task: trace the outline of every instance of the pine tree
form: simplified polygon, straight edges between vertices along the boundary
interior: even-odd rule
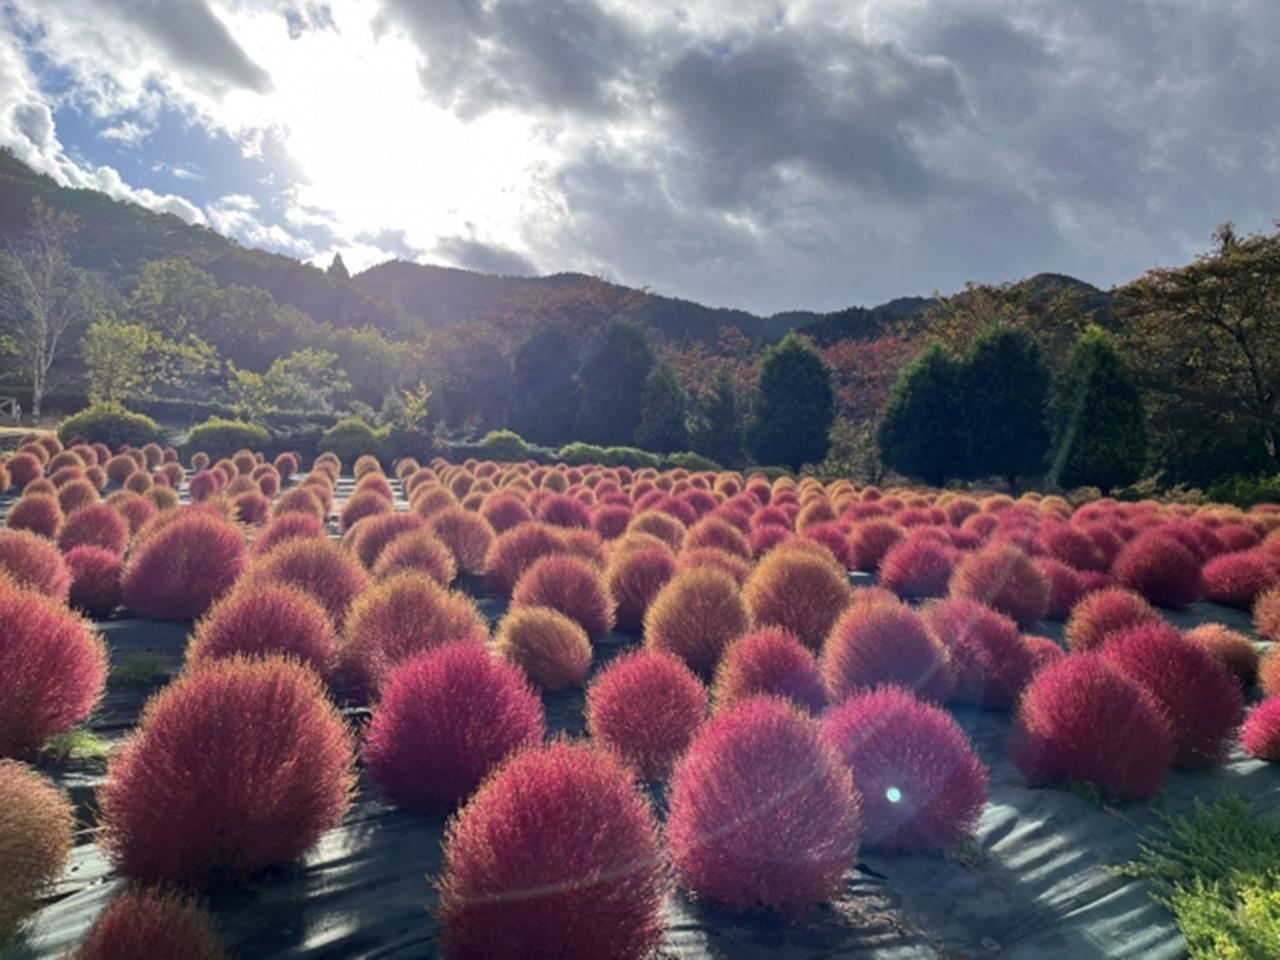
[[[578,363],[576,345],[565,332],[553,325],[539,328],[526,339],[516,351],[513,362],[513,390],[510,419],[511,427],[528,441],[545,446],[559,446],[574,439],[575,419],[579,405],[578,386],[574,378]]]
[[[350,274],[344,262],[340,253],[335,253],[332,261],[326,272],[329,276],[341,281],[350,281]]]
[[[687,423],[687,402],[685,394],[670,363],[664,361],[656,364],[647,378],[641,396],[640,421],[635,434],[636,445],[646,450],[664,453],[688,450],[689,438]]]
[[[750,437],[751,451],[756,461],[763,465],[785,465],[796,471],[805,463],[818,463],[825,458],[830,446],[829,432],[834,418],[834,396],[829,369],[813,346],[794,334],[789,335],[765,352],[758,372]]]
[[[975,479],[996,476],[1004,478],[1012,491],[1018,477],[1039,474],[1044,470],[1049,441],[1046,412],[1049,378],[1036,343],[1025,331],[1002,324],[994,324],[977,339],[964,363],[961,378],[960,429],[965,451],[965,477]]]
[[[941,345],[935,342],[931,344],[902,371],[891,392],[877,437],[881,460],[889,468],[909,478],[937,486],[964,474],[964,453],[958,431],[961,370],[959,362]]]
[[[633,443],[636,429],[640,421],[640,397],[654,362],[654,355],[644,331],[637,323],[616,317],[603,326],[591,340],[578,375],[580,398],[577,420],[577,438],[586,442],[607,445],[629,445]]]
[[[1113,488],[1139,479],[1147,458],[1145,415],[1137,387],[1114,339],[1101,327],[1091,326],[1077,339],[1056,386],[1050,408],[1054,453],[1051,477],[1064,487],[1097,486],[1107,493]]]
[[[744,452],[744,435],[743,424],[731,373],[727,367],[719,370],[711,392],[700,402],[690,439],[693,450],[729,469],[735,469],[742,464]]]

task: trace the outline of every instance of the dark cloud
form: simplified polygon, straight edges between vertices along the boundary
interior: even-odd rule
[[[484,273],[511,276],[530,276],[537,274],[537,268],[531,260],[519,253],[496,244],[487,243],[473,238],[458,236],[439,239],[436,244],[434,253],[459,267]]]

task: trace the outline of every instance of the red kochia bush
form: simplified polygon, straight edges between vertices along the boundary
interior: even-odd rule
[[[167,620],[190,620],[200,616],[236,582],[245,565],[244,537],[236,527],[207,512],[189,510],[135,547],[122,573],[122,600],[127,607],[145,618]]]
[[[250,551],[255,556],[263,554],[286,540],[294,538],[323,538],[326,534],[323,523],[314,515],[301,512],[292,512],[277,515],[261,530],[255,534]]]
[[[942,709],[920,701],[903,688],[887,685],[853,696],[831,710],[823,720],[823,735],[848,765],[861,798],[862,842],[875,849],[908,852],[939,852],[973,833],[986,799],[987,771],[956,721]]]
[[[1170,771],[1175,751],[1170,725],[1154,695],[1096,653],[1071,654],[1041,670],[1028,687],[1020,703],[1011,753],[1018,767],[1033,786],[1065,781],[1092,784],[1107,794],[1126,800],[1143,800],[1154,794]]]
[[[449,825],[444,842],[444,863],[438,915],[442,923],[445,956],[459,960],[524,960],[531,957],[555,957],[564,960],[644,960],[661,944],[665,928],[661,911],[669,884],[657,823],[650,808],[616,758],[587,746],[558,742],[544,748],[525,751],[504,764]]]
[[[529,566],[516,583],[512,593],[512,603],[516,606],[545,606],[559,611],[580,625],[593,642],[600,640],[612,629],[614,621],[614,605],[601,572],[588,561],[570,555],[552,555],[539,559]]]
[[[1198,644],[1213,656],[1244,685],[1251,684],[1256,676],[1258,665],[1258,655],[1253,643],[1247,636],[1217,623],[1205,623],[1186,632],[1185,636],[1187,640]]]
[[[461,507],[450,507],[433,514],[427,522],[439,540],[453,552],[459,571],[469,575],[479,575],[484,572],[486,556],[495,539],[494,532],[486,520],[477,514]]]
[[[1240,743],[1244,751],[1255,758],[1270,762],[1280,762],[1280,697],[1272,697],[1264,700],[1250,711],[1241,732]]]
[[[1280,585],[1260,595],[1254,603],[1253,612],[1253,621],[1259,636],[1274,643],[1280,643]]]
[[[53,543],[27,530],[0,530],[0,577],[6,576],[17,586],[32,590],[56,600],[63,600],[67,598],[71,580],[71,576],[61,555]]]
[[[1050,557],[1041,557],[1035,558],[1034,563],[1050,588],[1046,616],[1054,620],[1065,621],[1069,617],[1071,609],[1086,594],[1086,584],[1080,572],[1063,562]]]
[[[60,877],[72,850],[75,818],[71,804],[65,794],[43,776],[23,764],[8,760],[0,760],[0,862],[5,866],[0,872],[0,946],[5,945],[27,915],[37,909],[40,899]]]
[[[344,721],[325,695],[320,681],[309,668],[287,659],[234,659],[209,661],[188,670],[149,701],[134,735],[111,757],[107,781],[98,791],[105,847],[120,873],[133,879],[195,888],[217,879],[243,880],[274,864],[292,861],[307,851],[345,813],[353,786],[353,749]]]
[[[526,523],[513,528],[498,536],[490,548],[485,560],[485,586],[491,592],[508,597],[520,575],[537,559],[563,550],[563,542],[557,528],[541,523]]]
[[[670,655],[649,650],[641,650],[619,657],[601,672],[588,688],[585,712],[587,727],[592,737],[613,749],[645,779],[654,781],[667,779],[676,760],[682,755],[707,713],[707,696],[705,688],[680,660]]]
[[[44,474],[44,464],[34,455],[28,452],[19,452],[7,460],[5,464],[13,487],[20,492],[30,483]]]
[[[955,569],[949,584],[950,594],[976,600],[1011,618],[1021,627],[1025,628],[1046,616],[1049,608],[1050,584],[1022,549],[1007,543],[995,543],[964,557]]]
[[[199,502],[207,499],[216,493],[221,485],[219,477],[211,471],[200,470],[191,476],[188,482],[188,491],[190,498],[193,502]]]
[[[760,697],[717,713],[703,726],[676,770],[671,785],[666,834],[675,867],[684,887],[696,895],[739,910],[755,908],[797,910],[823,902],[839,891],[843,872],[855,863],[860,820],[858,799],[848,770],[821,736],[819,725],[782,699]]]
[[[1209,561],[1203,568],[1206,597],[1213,602],[1243,609],[1249,609],[1260,594],[1280,581],[1280,557],[1274,557],[1262,550],[1256,549],[1222,554]]]
[[[341,628],[351,604],[369,585],[369,577],[357,560],[328,539],[301,537],[286,540],[256,559],[245,575],[246,583],[277,582],[299,587],[319,599],[335,626]]]
[[[1163,622],[1159,613],[1137,593],[1124,588],[1107,588],[1089,593],[1075,605],[1067,622],[1065,632],[1068,645],[1073,651],[1087,651],[1097,649],[1115,632],[1149,622]]]
[[[1061,646],[1050,638],[1038,635],[1024,635],[1023,642],[1031,653],[1033,661],[1033,674],[1064,657],[1066,653]]]
[[[1136,591],[1152,603],[1162,607],[1181,608],[1200,599],[1204,591],[1199,561],[1194,554],[1175,538],[1157,529],[1141,534],[1126,544],[1113,563],[1112,574],[1118,582]]]
[[[410,532],[426,530],[427,520],[413,512],[388,512],[364,518],[347,532],[344,542],[357,556],[366,569],[372,570],[383,550],[396,538]]]
[[[364,765],[381,792],[396,806],[424,813],[445,814],[471,795],[488,774],[511,753],[540,743],[545,729],[541,702],[516,667],[492,658],[482,643],[454,642],[417,655],[397,665],[386,678],[382,698],[373,712],[363,749]]]
[[[194,901],[181,895],[143,887],[125,888],[96,920],[69,960],[125,960],[129,958],[152,957],[161,959],[178,958],[185,960],[227,960],[219,943],[212,917]]]
[[[100,547],[121,554],[128,543],[130,532],[127,520],[114,508],[104,503],[96,503],[81,507],[67,516],[58,538],[58,546],[64,553],[78,546],[87,545]]]
[[[761,695],[785,697],[811,714],[820,714],[827,702],[820,669],[814,655],[791,634],[781,628],[770,627],[754,631],[736,640],[730,646],[715,673],[714,693],[717,709],[723,709],[742,700]]]
[[[56,537],[63,521],[63,512],[56,498],[48,494],[29,494],[21,497],[11,506],[6,517],[6,526],[11,529],[29,531],[43,537],[51,539]]]
[[[341,528],[344,532],[350,529],[355,523],[364,518],[393,511],[392,502],[379,491],[366,489],[354,492],[346,501],[340,513],[339,519]]]
[[[943,542],[932,528],[923,528],[912,533],[891,547],[884,555],[880,564],[879,583],[903,598],[910,600],[942,596],[946,594],[955,562],[956,550],[947,542]]]
[[[86,545],[73,548],[65,554],[64,559],[72,577],[68,601],[71,607],[81,610],[92,618],[103,619],[111,615],[120,604],[120,581],[122,562],[119,554],[97,546]]]
[[[1108,560],[1092,537],[1078,527],[1066,524],[1052,523],[1041,530],[1040,538],[1045,551],[1051,557],[1079,571],[1090,571],[1105,572],[1109,566]]]
[[[1012,620],[975,601],[962,597],[952,597],[929,604],[923,615],[928,626],[946,649],[951,659],[955,680],[953,699],[957,702],[1001,708],[1013,707],[1036,668],[1035,659]]]
[[[659,590],[676,572],[676,559],[670,548],[658,541],[652,544],[620,550],[612,556],[605,573],[607,587],[616,604],[616,625],[621,631],[640,632],[646,611]]]
[[[187,648],[187,659],[192,662],[241,655],[252,656],[277,655],[293,657],[310,666],[323,676],[327,673],[336,645],[333,627],[322,605],[310,594],[298,588],[278,583],[266,583],[234,589],[211,607],[196,625]]]
[[[834,623],[851,601],[852,591],[845,572],[838,564],[806,550],[783,547],[770,552],[752,571],[742,591],[756,626],[778,626],[791,632],[812,651],[820,650]]]
[[[406,571],[391,576],[363,592],[351,606],[344,631],[341,655],[344,677],[358,695],[372,699],[393,667],[419,653],[456,641],[467,641],[482,647],[488,636],[487,624],[471,599],[464,594],[448,590],[428,575],[417,571]]]
[[[400,534],[381,550],[371,570],[376,578],[383,579],[395,573],[407,570],[414,570],[426,573],[442,585],[449,585],[457,575],[457,565],[453,554],[428,528]]]
[[[90,629],[88,623],[61,604],[39,594],[17,588],[0,577],[0,756],[32,759],[47,740],[86,719],[101,695],[106,678],[107,654],[101,636]]]
[[[117,491],[107,498],[107,502],[124,517],[129,527],[130,533],[136,533],[148,521],[158,513],[158,508],[155,502],[147,497],[127,491]]]
[[[643,632],[646,647],[677,655],[696,673],[704,677],[711,677],[729,643],[750,628],[750,617],[737,585],[729,574],[715,567],[703,566],[679,572],[660,589],[645,615]]]
[[[920,615],[905,605],[895,600],[853,604],[834,625],[823,648],[822,667],[824,682],[832,702],[836,703],[858,692],[883,683],[900,684],[931,700],[946,703],[955,691],[955,679],[949,653],[928,628]]]
[[[592,650],[588,636],[580,625],[562,613],[549,607],[517,606],[510,609],[498,625],[495,636],[495,647],[506,659],[520,667],[535,685],[545,691],[554,692],[580,686],[586,678],[591,666]]]
[[[516,495],[509,493],[496,493],[485,498],[479,510],[480,516],[486,520],[497,535],[532,519],[532,515],[525,503]]]
[[[1198,644],[1187,640],[1168,624],[1146,624],[1118,633],[1102,648],[1101,655],[1135,681],[1147,688],[1161,705],[1170,723],[1175,745],[1175,763],[1182,768],[1193,769],[1211,766],[1221,762],[1241,721],[1244,707],[1240,684],[1219,661]]]

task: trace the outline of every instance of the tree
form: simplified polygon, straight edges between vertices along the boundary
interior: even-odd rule
[[[78,227],[76,217],[56,211],[37,198],[32,202],[29,227],[24,238],[4,253],[0,261],[6,281],[7,304],[4,313],[8,316],[10,337],[30,378],[33,419],[39,421],[43,401],[51,386],[51,371],[56,361],[73,346],[75,329],[88,322],[93,297],[87,277],[72,265],[67,250],[68,240]]]
[[[335,252],[334,256],[326,272],[331,277],[340,281],[350,281],[350,274],[343,260],[340,252]]]
[[[1090,485],[1099,487],[1106,495],[1114,487],[1137,481],[1146,463],[1147,449],[1144,411],[1136,385],[1113,337],[1095,325],[1080,336],[1070,354],[1055,389],[1050,408],[1054,455],[1050,479],[1067,487]]]
[[[152,334],[144,325],[107,319],[97,321],[90,326],[82,343],[81,352],[86,365],[86,381],[88,398],[92,404],[122,405],[125,401],[138,394],[146,383],[151,361],[150,357]]]
[[[948,479],[964,475],[964,451],[959,432],[961,385],[961,365],[947,349],[936,341],[931,343],[902,371],[892,389],[877,435],[880,457],[885,466],[912,479],[936,486],[942,486]]]
[[[1213,250],[1184,267],[1153,270],[1119,291],[1123,312],[1129,322],[1128,348],[1131,355],[1142,359],[1135,367],[1147,396],[1153,423],[1162,432],[1186,421],[1209,423],[1218,441],[1226,433],[1255,442],[1259,456],[1274,470],[1280,469],[1280,232],[1239,237],[1229,222],[1216,230]],[[1240,468],[1218,461],[1219,472],[1234,472]]]
[[[333,413],[340,402],[350,394],[351,385],[339,364],[337,354],[308,348],[275,360],[264,374],[243,370],[231,366],[231,387],[238,414],[250,420],[256,420],[271,412],[282,411],[327,414]]]
[[[976,340],[962,367],[959,432],[964,443],[965,476],[972,479],[994,476],[1004,477],[1012,490],[1018,477],[1039,473],[1044,469],[1049,439],[1046,420],[1046,407],[1049,378],[1036,343],[1026,331],[996,323]]]
[[[640,422],[636,429],[635,443],[643,449],[666,453],[687,450],[689,446],[689,434],[687,424],[687,399],[673,368],[668,362],[657,362],[646,379],[641,395]]]
[[[185,258],[179,257],[165,260],[151,261],[143,264],[139,280],[130,297],[126,309],[129,318],[174,339],[193,333],[207,339],[213,339],[210,334],[218,329],[224,305],[221,291],[211,274],[195,266]]]
[[[605,324],[590,341],[579,373],[580,401],[577,419],[578,438],[587,442],[608,445],[631,445],[640,421],[639,402],[645,383],[654,364],[654,354],[643,329],[633,321],[615,317]]]
[[[450,426],[480,434],[506,425],[511,389],[512,369],[508,338],[502,330],[488,322],[469,322],[448,327],[433,334],[428,345],[426,379],[432,384],[440,415]]]
[[[834,418],[834,397],[830,370],[810,343],[792,332],[765,352],[758,371],[750,436],[751,452],[759,464],[785,465],[797,471],[804,463],[818,463],[826,457],[830,444],[829,432]]]
[[[734,469],[742,463],[744,448],[744,426],[735,388],[733,371],[727,366],[721,366],[711,390],[698,405],[690,440],[694,451],[715,461],[725,468]]]
[[[537,329],[521,343],[513,358],[513,391],[509,421],[513,429],[528,441],[545,446],[556,447],[573,440],[574,423],[579,403],[578,386],[574,377],[578,367],[578,352],[572,339],[559,326],[545,326]]]

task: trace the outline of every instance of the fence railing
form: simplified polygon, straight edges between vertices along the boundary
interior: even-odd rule
[[[16,398],[0,396],[0,419],[7,420],[16,425],[20,423],[21,415],[21,406]]]

